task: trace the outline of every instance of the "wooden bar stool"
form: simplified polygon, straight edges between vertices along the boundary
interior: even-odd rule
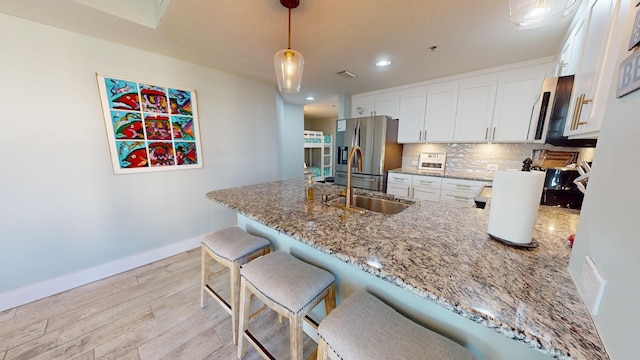
[[[253,261],[241,269],[240,322],[240,330],[238,346],[238,356],[241,360],[246,352],[247,341],[249,341],[264,358],[273,359],[271,355],[248,330],[249,320],[248,314],[251,296],[254,295],[270,308],[281,316],[289,319],[290,337],[290,359],[295,360],[301,360],[303,356],[303,321],[310,311],[324,299],[326,313],[329,314],[335,307],[335,277],[327,271],[306,263],[283,251],[276,251]]]
[[[220,304],[232,317],[233,342],[237,345],[240,278],[240,267],[254,259],[270,252],[270,242],[266,239],[249,234],[237,227],[228,227],[204,236],[201,242],[201,308],[205,308],[207,304],[205,294],[207,293],[217,300]],[[208,283],[210,276],[221,273],[210,274],[210,259],[214,260],[228,269],[230,274],[231,304],[227,303]]]
[[[319,337],[317,359],[321,360],[330,359],[349,359],[388,360],[392,359],[471,360],[476,357],[459,344],[419,325],[408,319],[380,300],[365,291],[358,291],[346,299],[330,314],[321,322],[318,328]]]

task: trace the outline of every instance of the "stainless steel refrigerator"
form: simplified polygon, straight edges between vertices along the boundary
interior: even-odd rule
[[[360,147],[362,152],[362,171],[357,171],[358,159],[354,155],[352,182],[353,187],[377,191],[386,192],[386,180],[388,170],[402,167],[402,145],[397,143],[398,121],[387,116],[375,116],[349,119],[339,119],[336,123],[336,146],[335,183],[343,186],[347,185],[348,158],[350,150],[356,145]]]

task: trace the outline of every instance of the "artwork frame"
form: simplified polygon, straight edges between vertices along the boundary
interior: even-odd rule
[[[621,62],[619,70],[618,77],[616,96],[618,98],[622,97],[635,91],[640,89],[640,79],[633,75],[639,71],[637,67],[640,67],[640,51],[635,51]]]
[[[123,174],[203,168],[196,92],[192,89],[188,90],[178,87],[104,74],[96,73],[96,75],[113,170],[115,174]]]
[[[633,27],[629,41],[628,48],[629,51],[636,47],[640,44],[640,10],[639,10],[635,12],[637,13],[635,18]]]

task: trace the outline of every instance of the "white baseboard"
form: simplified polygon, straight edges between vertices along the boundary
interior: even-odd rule
[[[72,273],[14,290],[6,292],[0,294],[0,311],[2,311],[40,299],[49,296],[83,285],[156,261],[193,249],[200,246],[201,236],[199,236],[169,245],[125,258],[120,259],[91,268]]]

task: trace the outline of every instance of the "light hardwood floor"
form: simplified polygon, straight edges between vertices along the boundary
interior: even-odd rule
[[[142,360],[153,359],[237,359],[237,347],[232,343],[231,318],[212,298],[205,309],[200,309],[200,247],[129,271],[21,306],[0,312],[0,360],[21,359],[76,359],[81,360],[104,359]],[[275,312],[267,310],[251,321],[250,328],[254,334],[277,359],[286,359],[289,355],[289,329],[287,320],[281,325]],[[215,289],[229,299],[228,274],[224,273],[211,280]],[[305,358],[311,355],[315,349],[316,343],[305,335]],[[250,345],[244,359],[261,359],[259,355]],[[221,269],[220,265],[212,261],[212,272]],[[255,299],[252,308],[258,308],[262,305]]]

